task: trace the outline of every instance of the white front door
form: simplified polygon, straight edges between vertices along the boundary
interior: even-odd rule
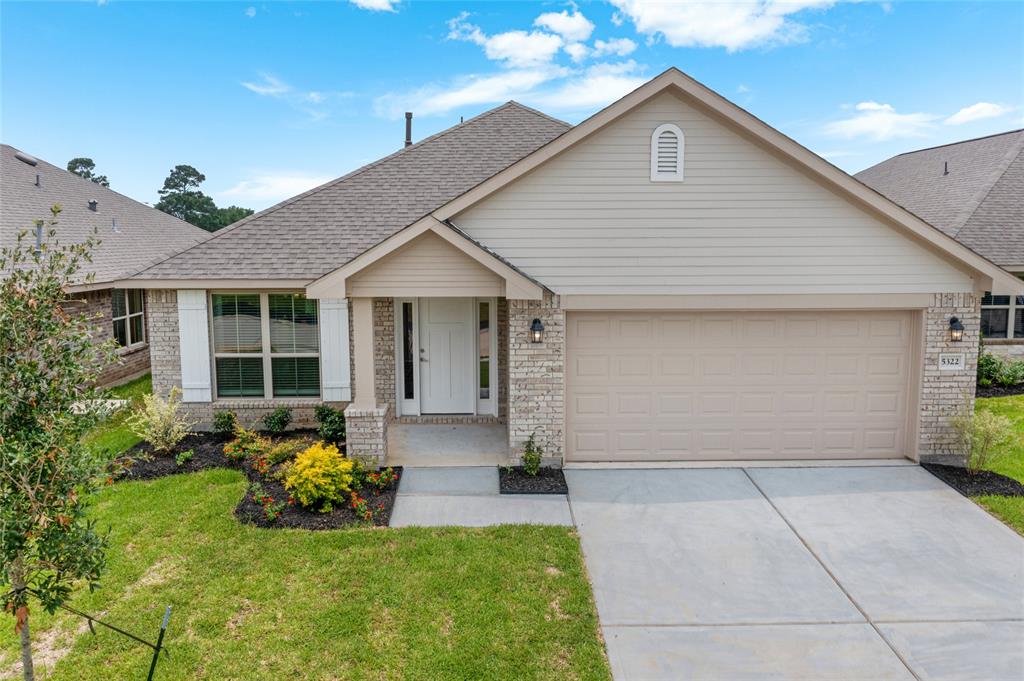
[[[419,339],[420,343],[420,398],[421,412],[425,414],[469,414],[475,412],[474,375],[473,300],[469,298],[424,298],[419,301],[420,321]]]

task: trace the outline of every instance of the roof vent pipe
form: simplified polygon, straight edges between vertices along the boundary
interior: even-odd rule
[[[35,177],[35,186],[37,186],[37,187],[41,186],[40,181],[40,175],[38,172]]]
[[[95,212],[98,210],[98,201],[96,200],[89,200],[88,203],[89,210]]]
[[[412,141],[412,124],[413,112],[405,112],[405,147],[411,146],[413,142]]]
[[[944,170],[943,175],[945,176],[949,174],[948,165],[948,161],[944,162]]]

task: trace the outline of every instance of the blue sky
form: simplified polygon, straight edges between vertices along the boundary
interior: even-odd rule
[[[417,140],[512,98],[575,123],[672,65],[678,67],[849,172],[856,171],[902,151],[1024,127],[1024,3],[760,1],[744,3],[623,0],[604,2],[401,2],[370,0],[307,3],[293,2],[150,3],[112,0],[98,3],[0,2],[1,140],[61,166],[74,156],[91,156],[116,190],[151,203],[172,165],[190,163],[208,176],[204,189],[220,203],[263,208],[398,149],[404,136],[403,111],[415,111],[414,135]]]

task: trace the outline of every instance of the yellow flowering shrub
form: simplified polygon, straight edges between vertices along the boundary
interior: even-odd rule
[[[329,512],[335,504],[344,501],[352,483],[354,462],[344,457],[335,445],[326,445],[321,440],[299,453],[290,467],[283,484],[294,500],[304,507],[317,509],[323,512]]]

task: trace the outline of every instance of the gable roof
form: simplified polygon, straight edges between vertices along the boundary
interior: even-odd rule
[[[134,278],[148,282],[194,279],[268,279],[306,283],[335,269],[568,130],[570,125],[512,101],[439,133],[348,174],[242,220],[215,234],[213,239],[150,268]]]
[[[432,213],[435,219],[445,222],[569,148],[663,91],[673,90],[710,115],[799,168],[825,186],[931,249],[981,277],[979,285],[987,287],[994,281],[999,281],[999,288],[1024,292],[1022,282],[992,262],[860,182],[848,174],[712,90],[672,66],[661,74],[579,124],[550,143],[523,158]]]
[[[50,208],[56,203],[62,207],[55,229],[60,243],[83,243],[96,229],[100,242],[92,253],[92,263],[83,263],[79,288],[103,288],[173,254],[210,239],[210,233],[112,190],[4,144],[0,148],[0,246],[13,246],[20,231],[32,231],[36,220],[51,218]],[[89,209],[89,201],[97,201],[97,211]],[[95,277],[91,283],[83,281],[89,273]],[[20,159],[34,161],[35,165]]]
[[[856,174],[856,178],[967,246],[1002,266],[1024,266],[1024,172],[1024,129],[900,154]]]

